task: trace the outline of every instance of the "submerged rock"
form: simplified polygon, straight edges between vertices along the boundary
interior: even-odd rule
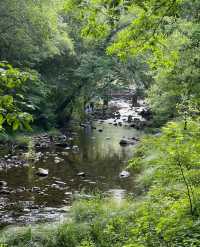
[[[80,177],[85,177],[87,175],[83,172],[80,172],[76,175]]]
[[[136,140],[130,139],[122,138],[119,143],[121,146],[132,145],[136,144]]]
[[[64,156],[69,156],[69,152],[62,152],[61,154]]]
[[[59,185],[57,184],[53,184],[52,183],[51,188],[60,190],[61,189]]]
[[[66,135],[62,135],[58,137],[60,138],[59,139],[62,141],[66,141],[67,139]]]
[[[136,137],[132,137],[131,139],[137,142],[141,140],[140,139]]]
[[[130,176],[130,172],[126,171],[122,171],[119,175],[120,178],[126,178]]]
[[[64,194],[68,196],[70,196],[74,193],[70,192],[65,192]]]
[[[64,161],[63,159],[56,156],[54,159],[54,161],[56,164],[60,163]]]
[[[142,129],[146,126],[147,122],[143,120],[138,118],[134,118],[134,119],[130,126],[131,127],[141,130],[139,129]]]
[[[49,171],[47,170],[49,169],[38,168],[38,170],[36,174],[39,176],[48,176]]]
[[[79,152],[80,150],[78,146],[76,145],[75,144],[72,148],[73,151],[75,152]]]
[[[56,184],[64,186],[66,185],[66,183],[62,181],[56,180],[55,183]]]
[[[20,188],[17,188],[16,191],[16,193],[20,193],[24,192],[24,189]]]
[[[0,189],[2,187],[6,187],[7,186],[7,182],[2,180],[0,182]]]

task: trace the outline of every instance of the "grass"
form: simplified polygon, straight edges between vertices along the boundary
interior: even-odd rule
[[[182,198],[173,201],[169,198],[169,194],[175,188],[170,188],[166,191],[162,188],[152,190],[147,196],[135,201],[123,201],[120,205],[109,199],[95,199],[76,201],[72,208],[70,218],[64,222],[23,227],[11,228],[4,229],[0,234],[0,242],[12,247],[104,247],[196,247],[200,246],[200,223],[198,217],[192,219],[189,213],[189,206],[187,200]]]
[[[10,228],[3,231],[0,235],[0,242],[13,247],[27,247],[31,246],[44,247],[87,247],[100,246],[104,247],[117,246],[123,246],[129,239],[131,234],[132,224],[131,218],[134,216],[134,210],[132,210],[132,203],[125,201],[119,206],[113,201],[105,199],[103,200],[97,199],[89,200],[83,200],[75,203],[73,206],[70,219],[62,223],[39,225],[26,227]]]

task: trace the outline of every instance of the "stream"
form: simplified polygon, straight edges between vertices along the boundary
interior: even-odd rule
[[[7,191],[0,191],[0,226],[3,227],[8,225],[25,224],[55,220],[62,220],[66,215],[73,201],[79,198],[89,198],[99,192],[112,197],[118,200],[122,200],[125,196],[134,194],[136,185],[134,179],[134,174],[130,173],[130,176],[122,179],[119,175],[121,171],[126,170],[128,160],[132,157],[135,145],[129,145],[123,146],[119,144],[120,140],[124,137],[129,138],[135,137],[139,139],[143,132],[130,127],[126,119],[130,114],[138,116],[134,108],[130,108],[129,104],[118,100],[118,102],[110,102],[118,105],[121,116],[116,119],[97,120],[92,123],[92,127],[89,125],[84,127],[74,126],[71,129],[70,147],[61,147],[55,146],[37,151],[39,155],[39,159],[35,162],[22,167],[12,167],[8,169],[5,168],[0,170],[0,180],[6,183]],[[48,176],[41,177],[36,174],[38,168],[48,169]],[[6,152],[5,150],[0,150],[6,156],[10,156]]]

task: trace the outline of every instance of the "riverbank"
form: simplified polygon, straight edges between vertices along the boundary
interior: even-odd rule
[[[53,225],[39,225],[20,228],[9,228],[1,233],[0,238],[1,242],[13,247],[33,245],[47,247],[63,246],[68,247],[92,247],[96,246],[107,247],[155,247],[159,246],[166,247],[197,247],[200,243],[200,227],[199,187],[197,178],[199,173],[198,164],[194,162],[199,153],[199,136],[195,135],[198,128],[198,122],[190,121],[187,127],[187,131],[184,130],[184,122],[175,122],[167,124],[159,135],[146,137],[137,148],[134,153],[134,157],[129,164],[133,171],[138,173],[135,181],[140,190],[141,194],[129,199],[119,198],[113,199],[101,196],[79,200],[74,203],[69,213],[69,219],[60,221]],[[193,151],[189,152],[191,144],[193,145]],[[176,164],[178,156],[181,163]]]
[[[69,154],[63,157],[63,162],[58,159],[66,147],[59,146],[50,152],[47,148],[37,163],[32,164],[31,169],[26,168],[26,181],[18,170],[24,172],[23,168],[14,170],[17,184],[20,176],[24,182],[25,192],[22,187],[14,197],[12,193],[2,197],[18,200],[14,207],[6,201],[10,211],[15,213],[10,226],[5,227],[0,233],[0,242],[8,246],[17,247],[35,246],[40,247],[98,247],[159,247],[196,247],[200,245],[199,173],[199,155],[200,151],[199,140],[199,123],[192,120],[188,121],[186,131],[184,128],[185,122],[172,122],[163,127],[159,134],[142,136],[140,132],[127,126],[128,120],[121,126],[113,120],[105,119],[96,121],[92,126],[87,121],[81,125],[71,141],[70,148],[64,151]],[[120,145],[120,139],[125,136],[127,140],[133,136],[141,139],[137,145]],[[39,167],[49,171],[48,176],[39,177],[36,172]],[[2,219],[7,219],[6,214],[6,207],[2,212]],[[52,162],[47,166],[46,154]],[[119,176],[122,171],[128,175],[123,178]],[[55,203],[53,207],[46,207],[47,203]],[[4,175],[8,174],[14,168],[9,168]],[[27,202],[30,201],[20,208],[20,202]],[[27,185],[31,187],[31,191],[27,191]],[[72,146],[77,146],[73,151]]]
[[[17,141],[5,146],[5,144],[1,146],[0,173],[0,225],[3,227],[9,225],[24,225],[34,223],[54,221],[67,216],[72,203],[79,198],[91,198],[97,192],[101,193],[105,196],[114,197],[120,199],[137,194],[137,186],[135,183],[135,173],[126,170],[128,161],[132,156],[134,150],[143,134],[143,130],[138,130],[130,126],[135,119],[141,119],[141,123],[146,121],[137,113],[143,111],[145,106],[141,104],[141,108],[132,108],[130,104],[120,99],[112,102],[107,112],[107,117],[101,119],[96,112],[84,122],[73,121],[70,125],[60,131],[53,131],[49,132],[17,137]]]
[[[140,170],[135,180],[141,190],[140,195],[127,199],[119,200],[113,200],[101,196],[91,199],[85,199],[79,200],[74,203],[70,212],[70,219],[59,222],[53,225],[38,225],[30,227],[20,228],[10,228],[1,233],[0,237],[0,241],[14,247],[34,245],[48,247],[62,246],[69,247],[92,247],[96,246],[107,247],[155,247],[159,246],[166,247],[196,247],[200,245],[199,208],[199,175],[198,164],[193,162],[199,154],[199,136],[195,134],[199,127],[196,121],[189,122],[187,131],[184,130],[184,123],[180,122],[175,123],[170,123],[164,127],[162,131],[159,135],[146,137],[134,152],[134,158],[129,162],[133,172]],[[175,164],[177,155],[180,157],[181,167]],[[189,152],[189,148],[193,142],[193,152]],[[187,163],[192,164],[192,167],[186,169]],[[187,154],[187,162],[185,163],[185,154]],[[180,136],[182,136],[180,144]]]

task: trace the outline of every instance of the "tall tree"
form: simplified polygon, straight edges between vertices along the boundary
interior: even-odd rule
[[[67,25],[63,21],[59,14],[63,7],[63,1],[61,0],[52,1],[16,0],[10,1],[6,0],[1,2],[0,7],[0,59],[8,60],[10,62],[19,65],[33,66],[45,59],[65,52],[71,50],[73,46],[67,34]]]

